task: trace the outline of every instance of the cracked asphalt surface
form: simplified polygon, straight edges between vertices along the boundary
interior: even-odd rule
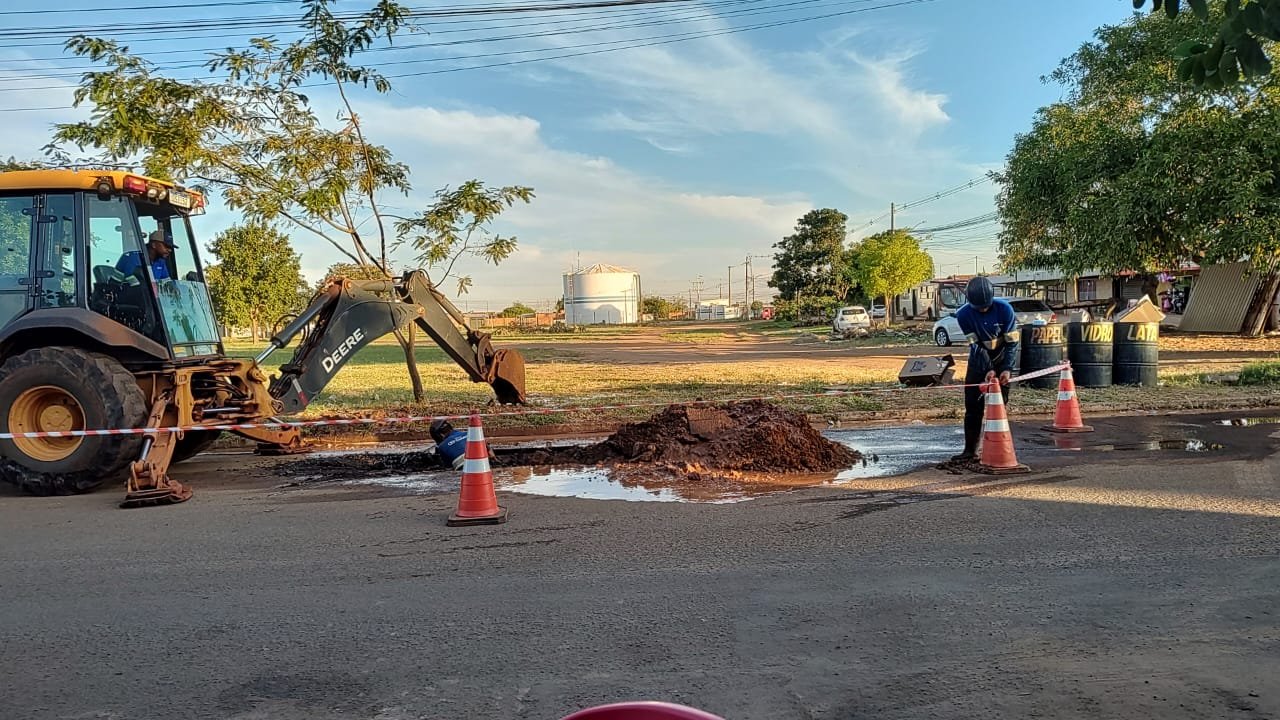
[[[558,718],[590,705],[629,699],[661,699],[693,705],[732,720],[827,718],[1280,718],[1280,464],[1273,427],[1236,428],[1234,451],[1201,455],[1142,452],[1063,455],[1023,477],[957,477],[934,471],[782,493],[730,505],[599,501],[500,493],[512,519],[499,527],[447,528],[453,497],[338,485],[280,488],[267,460],[219,454],[181,466],[177,477],[198,480],[195,500],[173,507],[119,511],[114,490],[64,499],[0,495],[0,718],[210,718],[257,719]]]

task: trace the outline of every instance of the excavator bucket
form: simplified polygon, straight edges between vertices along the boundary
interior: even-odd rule
[[[502,404],[524,404],[526,400],[525,375],[525,364],[523,356],[517,351],[509,349],[504,349],[496,351],[490,369],[490,382],[495,392],[498,402]]]

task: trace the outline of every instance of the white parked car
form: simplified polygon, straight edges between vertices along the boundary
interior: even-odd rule
[[[1000,298],[1009,302],[1013,307],[1018,325],[1057,323],[1056,313],[1043,301],[1035,298]],[[933,324],[933,336],[938,346],[947,346],[964,342],[964,334],[960,329],[959,325],[952,312],[949,312]]]
[[[874,319],[882,319],[886,317],[886,306],[881,302],[877,301],[873,301],[872,307],[869,315]]]
[[[871,318],[863,305],[844,306],[837,310],[833,322],[833,330],[837,333],[842,333],[852,328],[860,327],[871,328]]]

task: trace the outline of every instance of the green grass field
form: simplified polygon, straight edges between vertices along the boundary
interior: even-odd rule
[[[495,426],[597,425],[645,417],[665,403],[694,400],[725,400],[756,396],[809,395],[778,401],[781,405],[817,416],[880,419],[919,417],[959,417],[962,408],[956,391],[863,392],[859,394],[824,394],[830,388],[887,388],[896,384],[896,369],[862,367],[854,357],[844,361],[782,363],[762,359],[718,360],[667,363],[648,360],[606,362],[587,359],[583,348],[575,349],[575,340],[637,339],[635,330],[617,329],[560,337],[549,334],[510,335],[494,339],[499,347],[518,341],[526,361],[529,404],[538,409],[565,409],[561,412],[492,419]],[[488,385],[475,383],[433,344],[419,345],[416,355],[426,392],[426,402],[415,406],[401,348],[392,339],[384,338],[359,351],[304,413],[304,417],[370,417],[459,413],[488,406],[493,396]],[[1203,375],[1192,372],[1164,372],[1160,388],[1113,388],[1080,390],[1081,402],[1092,411],[1164,410],[1280,403],[1280,375],[1271,364],[1247,370],[1249,386],[1208,384]],[[675,326],[647,332],[644,343],[695,348],[707,343],[748,342],[770,331],[805,333],[813,330],[782,328],[773,323],[752,323],[725,330]],[[1053,390],[1018,389],[1012,412],[1052,412],[1056,396]],[[261,346],[235,341],[227,343],[229,355],[254,356]],[[269,373],[290,358],[291,347],[276,353],[267,363]],[[895,346],[892,340],[870,338],[840,344]],[[574,409],[617,404],[645,404],[640,408],[606,410]]]

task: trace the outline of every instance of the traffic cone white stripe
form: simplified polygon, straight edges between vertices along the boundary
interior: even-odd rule
[[[478,426],[470,426],[468,429],[467,442],[478,442],[484,440],[483,429]]]
[[[984,432],[1010,432],[1010,427],[1007,419],[991,419],[984,421]]]
[[[468,474],[487,473],[491,470],[487,457],[480,459],[466,459],[463,468],[463,472]]]
[[[987,405],[1003,405],[1003,398],[1000,391],[986,393],[987,397]]]
[[[1058,393],[1058,401],[1067,401],[1072,399],[1076,394],[1072,391],[1064,391]]]

